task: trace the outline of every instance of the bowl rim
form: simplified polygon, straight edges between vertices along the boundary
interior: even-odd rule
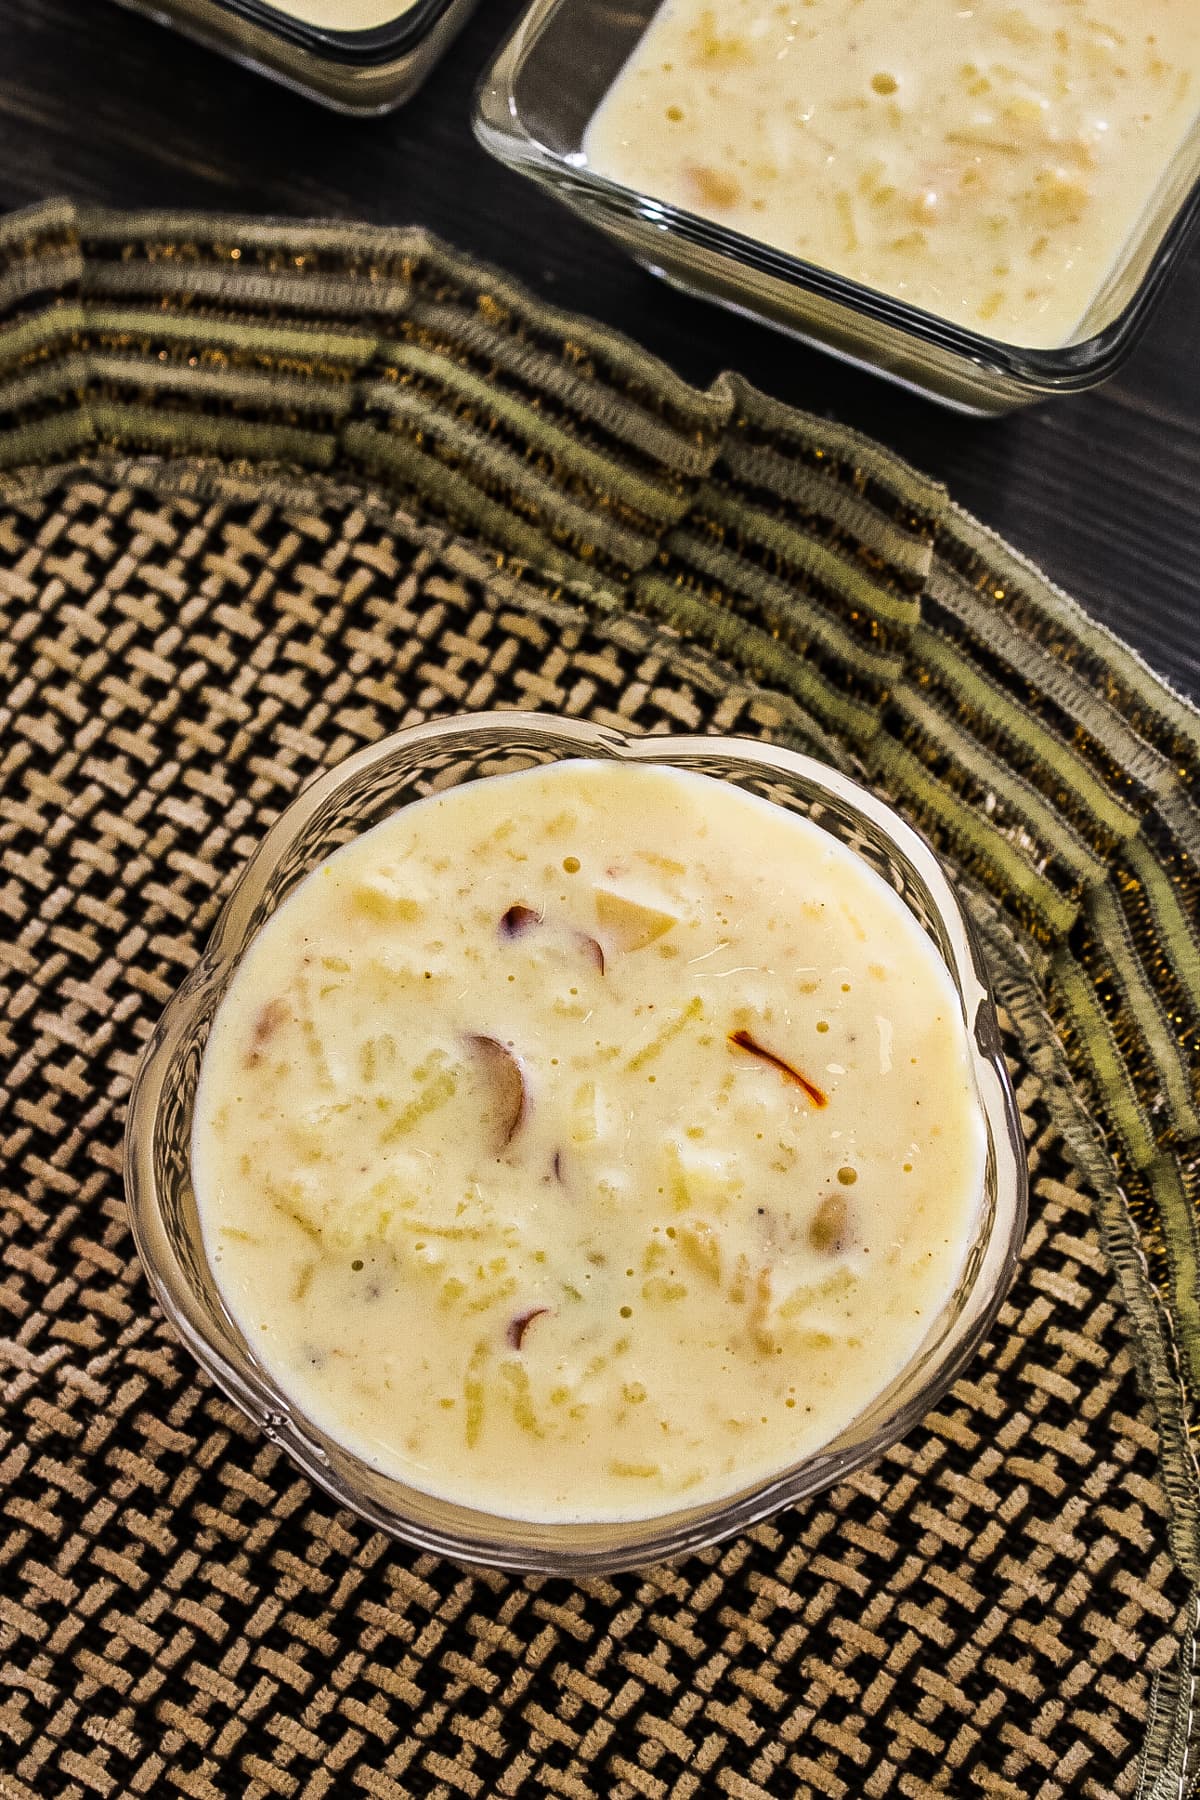
[[[516,107],[512,80],[556,11],[576,0],[529,0],[476,85],[472,123],[479,144],[505,165],[540,182],[588,216],[598,210],[651,228],[664,239],[674,238],[833,305],[958,361],[966,374],[988,375],[1016,384],[1031,397],[1080,392],[1110,379],[1131,355],[1192,236],[1200,227],[1200,167],[1158,240],[1141,279],[1119,312],[1099,331],[1054,348],[1023,347],[978,332],[689,211],[626,186],[548,148],[526,128]],[[1123,244],[1088,311],[1098,305],[1140,243],[1137,228]],[[1200,166],[1200,115],[1176,155],[1190,145]],[[1175,161],[1165,170],[1142,222],[1157,216],[1157,199]],[[752,299],[746,299],[746,311],[761,316]]]
[[[979,939],[933,849],[893,809],[850,777],[799,751],[764,741],[717,734],[627,734],[611,726],[516,710],[451,715],[400,729],[322,772],[286,806],[245,862],[194,967],[167,1003],[141,1054],[129,1097],[122,1148],[127,1205],[138,1260],[168,1321],[207,1376],[334,1501],[395,1538],[458,1561],[522,1572],[579,1575],[637,1568],[713,1545],[852,1473],[906,1436],[938,1402],[976,1352],[994,1322],[1015,1272],[1028,1214],[1027,1155]],[[719,1500],[631,1521],[539,1526],[446,1501],[457,1514],[536,1536],[519,1543],[416,1521],[344,1483],[303,1427],[323,1435],[256,1362],[245,1362],[235,1341],[216,1337],[211,1318],[198,1304],[168,1235],[152,1151],[171,1057],[207,998],[228,980],[254,934],[251,925],[270,874],[312,817],[340,790],[397,752],[498,731],[561,749],[556,761],[575,757],[688,767],[697,757],[722,759],[806,784],[881,832],[923,883],[948,947],[947,965],[962,1006],[978,1101],[986,1127],[996,1206],[967,1295],[971,1296],[987,1276],[990,1287],[952,1353],[926,1371],[915,1394],[865,1436],[838,1451],[838,1439],[778,1473]],[[949,1301],[892,1385],[920,1366],[927,1344],[948,1316]],[[585,1528],[621,1537],[611,1545],[572,1547],[571,1535]],[[378,1479],[382,1476],[343,1444],[339,1454]],[[443,1497],[410,1488],[438,1504]]]

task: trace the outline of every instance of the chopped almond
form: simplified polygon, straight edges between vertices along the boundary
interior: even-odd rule
[[[506,1331],[506,1340],[510,1347],[518,1352],[522,1350],[525,1337],[530,1326],[538,1317],[548,1315],[550,1309],[543,1306],[537,1306],[517,1315],[509,1321]]]
[[[493,1152],[499,1156],[509,1145],[522,1124],[528,1106],[528,1091],[520,1059],[496,1038],[481,1034],[471,1034],[467,1041],[486,1071],[493,1090]]]
[[[526,931],[542,923],[542,915],[537,911],[522,903],[515,903],[506,910],[499,922],[500,934],[509,938],[520,936]]]
[[[678,915],[650,906],[608,889],[597,889],[595,897],[597,918],[602,929],[618,949],[624,952],[634,952],[645,948],[665,935],[678,921]]]
[[[545,926],[548,922],[544,913],[534,909],[523,903],[514,903],[503,914],[499,922],[499,930],[502,937],[512,939],[521,937],[531,930]],[[605,972],[605,960],[603,948],[595,937],[578,929],[571,934],[577,947],[583,955],[602,976]]]
[[[582,953],[600,975],[604,975],[606,971],[606,962],[603,949],[597,939],[588,934],[581,931],[576,934],[576,941]]]

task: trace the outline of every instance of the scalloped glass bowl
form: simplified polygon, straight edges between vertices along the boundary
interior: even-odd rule
[[[168,1318],[209,1376],[332,1497],[377,1526],[421,1547],[466,1561],[515,1569],[565,1573],[609,1571],[678,1556],[736,1532],[843,1477],[901,1438],[934,1405],[979,1345],[995,1317],[1014,1270],[1027,1211],[1025,1153],[985,973],[971,928],[933,852],[889,808],[847,778],[805,756],[755,741],[716,737],[628,737],[608,728],[513,712],[451,718],[399,732],[321,776],[282,814],[248,862],[195,969],[171,1001],[145,1051],[130,1100],[125,1147],[126,1184],[133,1230],[142,1265]],[[418,1490],[377,1471],[314,1426],[264,1370],[222,1300],[203,1242],[189,1168],[193,1110],[201,1061],[214,1015],[248,945],[260,926],[307,874],[344,843],[431,791],[553,761],[579,757],[624,759],[689,769],[736,784],[813,821],[851,847],[895,889],[933,940],[953,977],[972,1050],[973,1074],[988,1136],[986,1178],[977,1227],[958,1286],[910,1363],[855,1421],[820,1452],[719,1502],[622,1523],[542,1524],[486,1514]]]
[[[662,1],[532,0],[478,87],[475,135],[497,159],[538,182],[625,249],[650,272],[687,291],[768,324],[959,411],[979,416],[1001,413],[1039,399],[1084,390],[1109,379],[1132,353],[1149,320],[1154,303],[1200,222],[1200,120],[1180,147],[1133,234],[1070,341],[1055,349],[1023,349],[941,320],[934,315],[602,176],[589,167],[583,145],[587,126]]]

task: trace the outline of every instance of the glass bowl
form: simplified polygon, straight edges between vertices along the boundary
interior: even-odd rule
[[[130,10],[147,15],[339,112],[372,115],[391,111],[412,96],[463,23],[475,0],[383,0],[377,5],[365,0],[341,13],[348,22],[336,27],[311,22],[323,16],[323,10],[307,0],[188,0],[118,0]]]
[[[754,741],[717,737],[627,737],[612,729],[531,714],[500,713],[451,718],[400,732],[321,776],[284,812],[249,860],[196,967],[166,1009],[144,1053],[131,1096],[125,1144],[125,1174],[132,1226],[140,1259],[166,1315],[204,1369],[318,1485],[373,1524],[425,1549],[475,1563],[556,1573],[608,1571],[675,1557],[730,1535],[844,1477],[899,1439],[932,1407],[975,1351],[993,1321],[1013,1273],[1026,1214],[1026,1163],[1015,1103],[1003,1059],[996,1017],[974,935],[933,852],[893,811],[852,781],[803,755]],[[718,1502],[620,1523],[541,1524],[494,1516],[428,1494],[381,1473],[325,1435],[277,1388],[223,1304],[203,1243],[191,1177],[192,1120],[201,1060],[217,1008],[252,937],[307,873],[347,841],[431,791],[553,761],[580,758],[629,760],[691,770],[732,782],[818,824],[855,851],[898,892],[938,948],[959,994],[987,1136],[985,1189],[974,1235],[957,1288],[903,1372],[838,1437],[794,1466]]]
[[[1088,389],[1113,376],[1135,348],[1156,300],[1200,219],[1200,119],[1163,176],[1152,202],[1069,343],[1055,349],[1022,349],[947,322],[898,300],[606,178],[588,167],[583,142],[587,126],[660,4],[660,0],[533,0],[479,86],[475,121],[477,138],[499,160],[540,182],[633,255],[642,266],[681,289],[766,323],[968,415],[994,415],[1045,397]]]

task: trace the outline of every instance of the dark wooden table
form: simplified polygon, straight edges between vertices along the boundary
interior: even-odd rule
[[[864,429],[947,482],[955,497],[1011,540],[1181,689],[1200,698],[1200,243],[1181,269],[1127,371],[1105,389],[998,421],[963,420],[759,328],[661,287],[540,191],[491,162],[474,144],[469,123],[474,82],[525,0],[487,0],[419,97],[390,118],[358,121],[329,113],[105,0],[0,0],[0,206],[13,208],[59,194],[97,203],[424,223],[460,248],[501,265],[548,298],[618,326],[700,384],[728,365],[781,398]]]

